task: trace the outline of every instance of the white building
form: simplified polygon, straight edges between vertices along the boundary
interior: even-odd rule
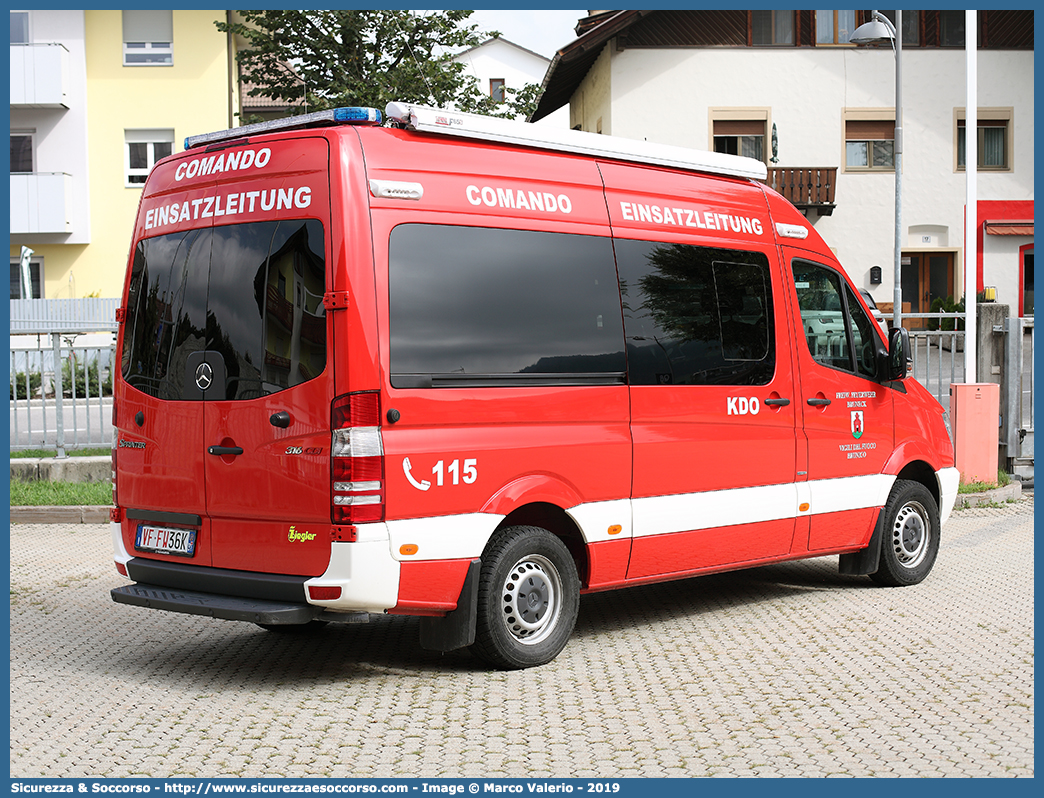
[[[466,64],[466,72],[476,78],[482,91],[495,99],[502,99],[504,87],[517,90],[528,84],[540,85],[552,60],[500,37],[489,39],[455,56],[453,60]],[[561,108],[543,117],[542,123],[561,127],[565,127],[570,119],[568,109]]]
[[[91,240],[88,161],[85,19],[83,11],[11,11],[10,96],[11,173],[10,178],[10,230],[12,249],[12,291],[17,290],[17,251],[24,242],[38,253],[32,262],[33,292],[43,297],[41,244],[87,245]]]
[[[751,155],[767,162],[770,183],[801,207],[856,282],[889,309],[893,295],[895,59],[891,49],[856,47],[847,39],[868,14],[861,11],[628,11],[596,12],[578,25],[579,38],[555,54],[534,120],[568,105],[571,127],[625,137]],[[963,11],[907,11],[903,18],[902,300],[914,311],[928,312],[934,300],[963,296],[965,193],[964,153],[965,63]],[[993,286],[1013,313],[1032,315],[1034,162],[1033,11],[978,11],[979,287]]]

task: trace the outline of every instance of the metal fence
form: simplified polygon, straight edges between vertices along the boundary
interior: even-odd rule
[[[111,389],[114,364],[117,299],[88,298],[81,300],[11,300],[10,393],[10,448],[14,450],[37,449],[54,450],[58,457],[64,457],[68,448],[107,447],[111,445]]]
[[[111,387],[115,364],[116,299],[56,300],[11,300],[10,399],[10,449],[49,449],[64,457],[66,448],[106,447],[111,444]],[[1033,318],[1008,319],[1006,373],[1019,373],[1006,395],[1006,429],[1009,451],[1032,459],[1034,419]],[[912,376],[932,392],[944,407],[949,409],[949,385],[965,381],[964,331],[911,330]],[[963,314],[916,314],[910,317],[943,320],[961,318]]]

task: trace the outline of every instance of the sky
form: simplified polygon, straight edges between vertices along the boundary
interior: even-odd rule
[[[588,15],[586,10],[541,9],[537,10],[476,10],[468,21],[479,26],[480,31],[499,30],[503,37],[516,44],[551,59],[557,50],[576,39],[574,29],[578,20]]]

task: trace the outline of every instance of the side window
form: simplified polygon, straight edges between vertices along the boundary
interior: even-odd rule
[[[771,282],[767,257],[761,253],[619,239],[615,241],[620,278],[627,343],[629,383],[633,385],[762,385],[772,381],[775,359]]]
[[[806,342],[813,358],[823,365],[872,378],[876,376],[876,358],[877,340],[873,328],[873,323],[859,304],[851,289],[838,273],[831,269],[804,261],[794,260],[793,267],[797,295]]]
[[[542,232],[406,223],[392,230],[389,247],[390,361],[392,386],[400,388],[524,385],[623,384],[625,368],[622,321],[612,245],[608,238]]]

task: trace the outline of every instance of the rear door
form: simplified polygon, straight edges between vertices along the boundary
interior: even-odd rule
[[[193,375],[197,379],[210,368],[212,385],[205,390],[203,439],[207,508],[211,523],[213,565],[217,567],[313,575],[324,570],[329,554],[329,488],[330,404],[333,389],[332,366],[327,355],[327,320],[324,307],[326,250],[322,223],[313,219],[288,219],[213,228],[205,352],[197,354]]]
[[[305,137],[196,153],[160,166],[150,182],[139,216],[146,237],[137,246],[125,321],[122,370],[127,386],[125,401],[118,401],[120,432],[144,440],[144,448],[125,447],[130,454],[120,458],[120,506],[156,513],[175,513],[178,525],[197,519],[200,528],[191,562],[225,568],[308,575],[322,573],[329,555],[329,417],[334,375],[326,344],[329,334],[323,298],[328,289],[328,147],[324,138]],[[133,522],[124,535],[134,536]]]

